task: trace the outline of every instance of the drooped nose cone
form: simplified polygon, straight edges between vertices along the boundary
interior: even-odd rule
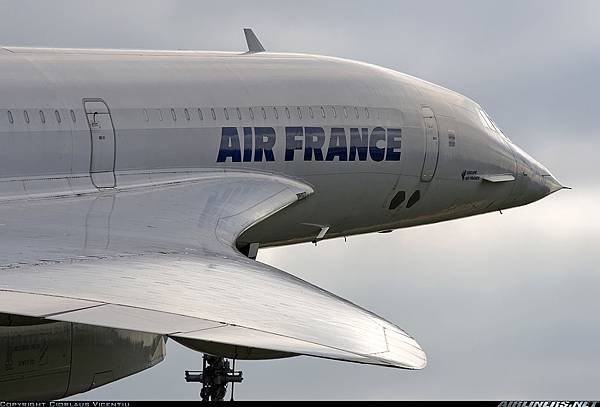
[[[558,191],[562,189],[566,189],[568,187],[563,186],[552,174],[548,173],[549,174],[543,175],[542,174],[543,180],[548,191],[547,194],[548,195]]]
[[[565,188],[551,173],[548,169],[520,148],[513,144],[513,149],[515,154],[517,174],[516,179],[517,183],[512,195],[514,206],[527,204],[543,198],[561,189]]]

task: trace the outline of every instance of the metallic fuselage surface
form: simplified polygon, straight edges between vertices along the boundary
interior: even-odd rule
[[[407,368],[423,368],[427,360],[415,340],[394,325],[353,304],[273,268],[250,260],[259,248],[389,230],[469,216],[530,203],[562,188],[549,171],[510,141],[475,102],[455,92],[385,68],[338,58],[298,54],[0,48],[0,211],[4,236],[0,253],[0,354],[6,355],[0,368],[0,387],[13,389],[7,398],[51,398],[82,392],[152,366],[163,359],[165,336],[171,336],[190,347],[250,359],[290,356],[300,354]],[[241,299],[229,294],[234,286]]]
[[[549,188],[532,178],[550,175],[543,167],[531,164],[502,134],[485,127],[479,115],[479,106],[463,96],[409,76],[367,64],[333,58],[290,54],[235,55],[226,53],[23,49],[13,47],[0,52],[2,77],[0,107],[0,180],[2,197],[51,192],[76,192],[77,188],[112,187],[120,176],[166,171],[213,170],[243,170],[282,174],[313,184],[317,192],[312,198],[269,220],[242,238],[265,246],[311,240],[319,230],[309,224],[330,226],[327,237],[364,233],[450,219],[524,204],[542,197]],[[490,174],[515,174],[516,182],[482,183],[480,177]],[[408,200],[390,211],[390,202],[402,190]],[[407,208],[409,198],[418,191],[418,202]]]

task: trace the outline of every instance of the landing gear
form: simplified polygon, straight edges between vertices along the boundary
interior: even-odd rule
[[[203,359],[203,371],[185,371],[185,378],[186,382],[193,382],[202,383],[202,388],[200,394],[202,401],[223,401],[226,395],[228,383],[232,383],[231,400],[233,400],[234,383],[239,383],[243,380],[241,371],[235,371],[235,360],[233,360],[233,368],[230,368],[229,361],[221,357],[213,356],[204,354]]]

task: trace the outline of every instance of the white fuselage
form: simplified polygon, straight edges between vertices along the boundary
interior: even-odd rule
[[[413,369],[424,368],[427,357],[417,342],[397,326],[348,301],[263,263],[252,261],[258,248],[382,231],[462,217],[530,203],[562,187],[546,169],[508,140],[476,103],[459,94],[415,78],[372,65],[335,58],[294,54],[91,50],[0,48],[0,220],[3,239],[0,252],[0,397],[13,400],[58,398],[86,391],[153,366],[163,360],[167,336],[192,349],[220,357],[260,359],[305,355]]]
[[[256,225],[239,238],[238,248],[257,241],[264,247],[313,240],[324,226],[329,227],[325,238],[387,230],[472,215],[529,203],[555,191],[559,186],[549,172],[481,119],[480,106],[464,96],[421,80],[373,65],[334,58],[294,54],[234,54],[230,53],[0,48],[0,199],[93,193],[137,182],[154,182],[164,173],[189,173],[208,170],[269,172],[302,180],[312,185],[316,194]],[[511,175],[515,181],[485,182],[485,176]]]

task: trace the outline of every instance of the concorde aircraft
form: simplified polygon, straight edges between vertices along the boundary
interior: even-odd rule
[[[189,372],[186,378],[203,382],[205,399],[223,398],[224,383],[242,380],[225,359],[270,359],[301,355],[408,369],[422,369],[427,359],[419,344],[401,328],[359,306],[289,274],[255,260],[258,249],[397,229],[465,217],[528,204],[563,188],[546,168],[515,145],[477,103],[455,92],[402,73],[361,62],[323,56],[266,52],[251,30],[245,30],[249,49],[246,53],[0,47],[0,399],[55,399],[87,391],[148,368],[163,360],[168,338],[206,355],[203,375]]]

